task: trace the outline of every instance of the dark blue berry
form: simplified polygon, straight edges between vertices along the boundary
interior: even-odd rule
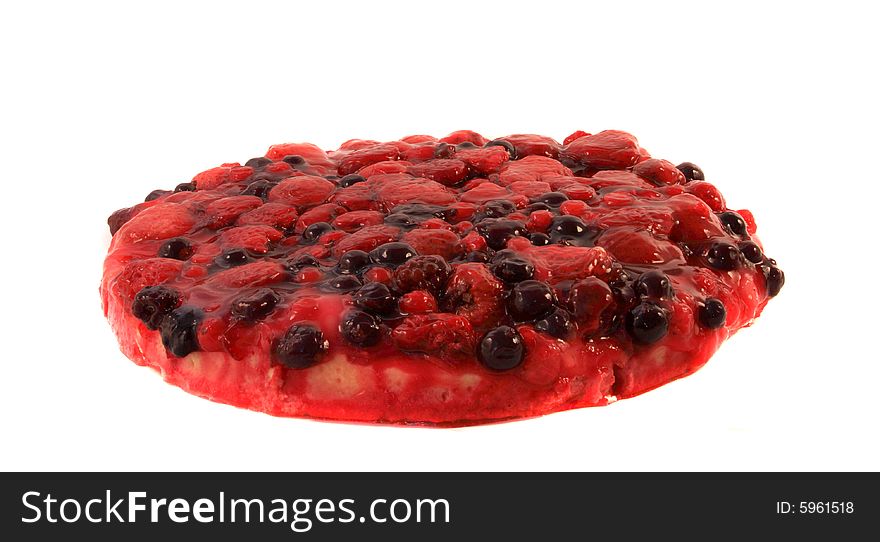
[[[767,294],[769,297],[773,297],[778,294],[785,282],[784,274],[781,269],[772,264],[766,264],[761,267],[765,278]]]
[[[302,241],[308,244],[313,244],[323,235],[333,230],[333,226],[325,222],[316,222],[306,227],[302,234]]]
[[[507,307],[508,314],[517,322],[531,321],[546,315],[555,307],[556,297],[552,288],[545,283],[533,280],[526,280],[516,284],[511,291],[508,298]]]
[[[379,320],[375,317],[363,311],[357,310],[350,310],[344,315],[340,325],[340,331],[343,337],[349,342],[358,346],[371,346],[378,343],[381,337],[381,328]]]
[[[535,269],[532,264],[512,251],[505,250],[500,252],[495,255],[491,268],[495,276],[508,283],[515,283],[530,279],[533,277]]]
[[[193,307],[183,306],[174,310],[163,319],[160,326],[161,339],[166,349],[173,355],[177,357],[184,357],[190,353],[199,350],[197,331],[203,316],[202,311]]]
[[[696,165],[692,163],[688,162],[683,162],[677,166],[676,165],[677,169],[683,173],[685,177],[688,181],[693,181],[706,180],[703,171]]]
[[[709,246],[705,254],[706,262],[713,268],[724,271],[735,270],[740,262],[741,256],[737,247],[727,242],[716,242]]]
[[[180,192],[191,191],[195,191],[196,187],[194,183],[191,182],[187,183],[182,183],[176,186],[174,190],[175,193]]]
[[[305,158],[299,155],[287,155],[281,160],[284,162],[294,167],[300,166],[306,163]]]
[[[633,287],[635,294],[641,298],[656,299],[670,299],[673,295],[673,291],[671,283],[667,275],[661,271],[657,270],[653,270],[641,274],[638,279],[634,282]]]
[[[580,218],[570,215],[556,217],[551,221],[550,232],[551,239],[554,243],[578,246],[590,246],[595,237],[596,232],[584,223]]]
[[[762,263],[764,258],[763,254],[759,246],[755,243],[751,241],[747,241],[739,244],[739,249],[745,259],[753,263]]]
[[[178,260],[187,260],[193,255],[193,249],[191,244],[187,239],[178,237],[167,240],[161,245],[157,253],[158,257],[175,259]]]
[[[326,350],[328,346],[322,331],[313,325],[300,323],[294,325],[279,339],[273,345],[274,360],[287,367],[295,369],[307,368],[315,364]]]
[[[250,167],[254,169],[260,169],[272,163],[271,159],[264,157],[256,157],[250,159],[244,164],[246,167]]]
[[[488,332],[481,340],[477,353],[479,361],[488,368],[501,371],[515,368],[521,364],[525,355],[525,350],[522,338],[515,328],[507,326],[500,326]]]
[[[652,303],[643,303],[638,305],[627,314],[627,328],[630,334],[637,343],[645,344],[649,344],[657,342],[667,334],[668,328],[668,319],[664,310],[660,307]]]
[[[748,236],[747,226],[743,218],[737,212],[727,211],[717,215],[722,224],[728,231],[737,236],[746,237]]]
[[[552,207],[557,207],[569,199],[566,195],[560,192],[548,192],[536,198],[536,202],[540,202]]]
[[[390,242],[379,246],[371,251],[369,255],[375,263],[393,265],[399,265],[418,254],[410,245],[400,242]]]
[[[543,233],[537,232],[529,235],[529,239],[533,245],[538,246],[545,246],[551,244],[552,240],[549,236]]]
[[[724,326],[726,319],[726,310],[724,304],[719,300],[715,298],[707,298],[703,304],[698,308],[698,317],[701,324],[708,329],[716,329]]]
[[[237,248],[239,249],[232,249],[224,251],[222,254],[215,258],[215,263],[221,267],[228,268],[239,266],[249,262],[250,256],[245,249]]]
[[[147,202],[152,201],[166,195],[171,193],[171,191],[158,189],[150,192],[146,197],[144,201]]]
[[[247,322],[251,322],[263,319],[271,313],[275,307],[281,300],[280,296],[270,289],[264,288],[240,297],[233,301],[231,307],[231,313],[233,317]]]
[[[381,283],[373,282],[365,285],[361,288],[353,295],[352,300],[356,306],[364,310],[375,314],[384,315],[392,313],[397,305],[397,300],[391,292],[388,287]]]
[[[366,178],[360,175],[356,174],[349,174],[342,177],[338,182],[338,186],[343,188],[351,186],[358,183],[366,181]]]
[[[526,229],[524,224],[519,221],[504,219],[486,219],[476,225],[476,230],[486,241],[489,247],[495,250],[499,250],[503,249],[510,238],[516,236],[522,236],[526,234]]]
[[[341,274],[358,274],[367,265],[371,262],[370,255],[364,251],[358,250],[350,250],[341,256],[337,265],[336,271]]]
[[[363,283],[354,275],[341,275],[328,280],[323,287],[324,290],[340,292],[342,293],[349,292],[359,289]]]
[[[259,197],[265,200],[268,198],[269,192],[279,183],[264,179],[260,179],[252,182],[244,189],[239,193],[242,195],[249,195]]]
[[[516,210],[516,206],[511,201],[505,200],[491,200],[482,206],[475,220],[479,221],[486,218],[501,218],[508,215]]]
[[[300,254],[287,261],[286,266],[289,271],[296,272],[306,267],[320,267],[320,262],[315,257],[309,254]]]
[[[133,315],[143,321],[148,328],[154,330],[159,328],[162,320],[176,308],[180,305],[181,297],[177,291],[165,286],[160,285],[156,286],[145,287],[137,293],[133,301],[131,309]]]
[[[555,310],[543,318],[535,322],[534,326],[536,330],[543,332],[560,339],[566,339],[575,330],[575,326],[572,320],[571,314],[567,311],[557,307]]]
[[[486,252],[482,251],[474,251],[466,254],[466,261],[471,262],[481,263],[485,263],[489,262],[491,258]]]

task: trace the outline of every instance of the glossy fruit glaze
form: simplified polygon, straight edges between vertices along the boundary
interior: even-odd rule
[[[781,270],[763,252],[750,211],[732,211],[699,167],[651,158],[631,134],[614,130],[591,134],[576,132],[561,142],[539,135],[512,135],[491,141],[472,131],[459,131],[441,139],[415,135],[393,142],[350,140],[331,153],[310,144],[276,144],[262,157],[209,169],[169,191],[154,190],[143,203],[113,213],[107,222],[113,234],[101,287],[104,309],[127,357],[158,370],[167,381],[209,399],[278,415],[365,422],[461,425],[540,415],[570,408],[601,405],[646,391],[699,369],[730,334],[752,323],[785,281]]]

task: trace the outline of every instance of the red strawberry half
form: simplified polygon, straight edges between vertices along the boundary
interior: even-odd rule
[[[415,135],[396,142],[350,140],[331,153],[309,144],[276,144],[262,157],[207,170],[172,191],[154,190],[144,202],[112,214],[109,223],[113,239],[105,263],[101,292],[104,308],[125,355],[160,372],[167,381],[209,399],[276,415],[377,423],[463,425],[534,416],[573,408],[602,405],[639,394],[698,370],[727,337],[752,322],[784,284],[784,273],[763,253],[752,212],[729,210],[721,194],[697,166],[651,158],[632,135],[620,131],[575,132],[561,144],[552,138],[522,133],[494,139],[461,130],[441,139]]]

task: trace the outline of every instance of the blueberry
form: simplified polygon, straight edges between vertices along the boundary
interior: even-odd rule
[[[275,360],[284,366],[295,369],[307,368],[315,364],[328,347],[322,331],[312,324],[295,324],[279,339],[274,343],[273,352]]]
[[[338,186],[343,188],[351,186],[358,183],[366,181],[366,178],[360,175],[356,174],[349,174],[342,177],[338,182]]]
[[[516,210],[516,206],[511,202],[507,200],[491,200],[483,205],[480,210],[479,216],[481,219],[486,218],[500,218],[508,215]]]
[[[523,211],[527,215],[535,211],[541,210],[552,211],[551,207],[545,203],[541,202],[534,202],[524,208]]]
[[[174,190],[175,193],[180,192],[191,191],[195,191],[196,187],[194,183],[191,182],[187,183],[182,183],[176,186]]]
[[[509,294],[507,306],[508,314],[517,322],[531,321],[539,318],[547,314],[553,309],[556,302],[556,297],[552,288],[545,283],[533,280],[526,280],[516,284]]]
[[[325,283],[324,288],[325,290],[341,292],[341,293],[350,292],[359,289],[363,283],[354,275],[340,275],[329,280]]]
[[[465,141],[460,143],[455,146],[456,150],[477,148],[476,147],[478,146],[474,143],[469,141]]]
[[[305,158],[299,155],[287,155],[281,160],[284,162],[294,167],[296,167],[305,164],[306,162]]]
[[[136,317],[143,321],[148,328],[154,330],[159,328],[161,323],[165,316],[171,313],[181,303],[181,296],[177,291],[165,286],[160,285],[146,287],[142,289],[136,294],[131,307],[132,314]]]
[[[335,270],[341,274],[355,274],[359,272],[367,265],[371,262],[370,255],[364,251],[358,250],[350,250],[341,256]]]
[[[171,191],[158,189],[150,192],[146,197],[144,201],[147,202],[152,201],[166,195],[171,193]]]
[[[487,219],[477,224],[476,230],[481,236],[485,238],[489,247],[495,250],[500,250],[504,248],[508,240],[512,237],[525,235],[526,231],[525,225],[521,222],[513,220],[503,219]]]
[[[333,226],[325,222],[316,222],[306,227],[302,234],[302,241],[309,244],[314,244],[321,236],[333,230]]]
[[[523,340],[517,330],[511,327],[502,325],[489,331],[482,339],[477,352],[479,361],[488,368],[501,371],[512,369],[520,365],[524,359],[525,351]]]
[[[387,215],[384,219],[384,223],[388,225],[407,230],[413,229],[419,225],[418,221],[409,215],[402,213],[394,213]]]
[[[482,263],[486,263],[490,261],[490,255],[483,251],[474,251],[467,254],[466,261],[471,262]]]
[[[755,243],[751,241],[745,241],[747,242],[740,243],[738,247],[745,259],[753,263],[757,264],[762,262],[764,257],[760,247]]]
[[[487,142],[484,147],[498,146],[503,148],[507,151],[510,160],[517,160],[517,152],[515,146],[509,142],[501,139],[497,139]]]
[[[698,317],[701,324],[708,329],[716,329],[724,326],[726,319],[726,310],[724,304],[719,300],[715,298],[707,298],[703,304],[698,308]]]
[[[241,191],[240,195],[250,195],[259,197],[265,200],[268,198],[269,193],[278,183],[265,179],[261,179],[252,182],[245,188]]]
[[[673,297],[673,291],[670,280],[666,274],[658,270],[653,270],[641,274],[638,279],[634,282],[633,287],[635,294],[641,298],[660,299],[669,299]]]
[[[772,298],[778,294],[785,282],[784,274],[781,269],[772,264],[770,265],[765,264],[761,267],[765,277],[767,295]]]
[[[392,313],[396,307],[397,303],[396,299],[387,286],[381,283],[374,282],[366,284],[355,293],[352,298],[355,305],[364,310],[375,314],[386,315]]]
[[[245,249],[237,248],[239,249],[231,249],[225,251],[215,258],[215,263],[222,267],[229,268],[239,266],[245,264],[250,260],[250,256]]]
[[[667,334],[668,328],[668,319],[664,310],[660,307],[652,303],[643,303],[638,305],[627,314],[627,328],[630,334],[637,343],[646,344],[654,343],[661,339]]]
[[[696,165],[692,163],[688,162],[684,162],[675,167],[684,174],[685,178],[689,181],[693,181],[706,180],[703,171]]]
[[[350,310],[344,316],[340,324],[340,331],[343,337],[349,342],[358,346],[371,346],[378,343],[381,337],[381,327],[378,319],[371,315],[363,311],[357,310]]]
[[[455,147],[444,142],[440,142],[436,147],[434,153],[434,158],[440,158],[442,159],[449,158],[454,155],[455,151]]]
[[[710,245],[705,255],[708,265],[716,269],[724,271],[728,271],[736,269],[740,259],[740,253],[736,246],[725,242],[717,242]]]
[[[552,221],[550,228],[550,235],[551,239],[554,243],[578,246],[590,246],[595,237],[595,232],[589,227],[579,217],[568,215],[555,217]]]
[[[551,244],[552,240],[549,236],[543,233],[537,232],[529,235],[529,238],[532,244],[536,246],[545,246]]]
[[[178,260],[187,260],[193,255],[193,249],[191,244],[186,238],[177,237],[165,241],[160,247],[157,254],[158,257],[175,259]]]
[[[203,316],[202,311],[193,307],[183,306],[174,310],[163,319],[160,328],[161,339],[166,349],[176,357],[184,357],[193,352],[199,350],[197,330]]]
[[[313,256],[309,254],[300,254],[287,261],[286,266],[289,271],[296,272],[306,267],[320,267],[320,262]]]
[[[390,242],[379,246],[371,251],[369,255],[374,262],[381,264],[399,265],[418,254],[410,245],[400,242]]]
[[[556,308],[555,310],[543,318],[535,322],[534,326],[536,330],[543,332],[560,339],[565,339],[574,331],[575,327],[572,321],[572,318],[569,312],[560,308]]]
[[[250,167],[254,169],[261,169],[273,162],[271,159],[264,157],[256,157],[250,159],[244,164],[246,167]]]
[[[535,270],[533,265],[528,261],[518,256],[510,250],[497,253],[490,268],[495,275],[502,280],[509,283],[515,283],[531,279]]]
[[[748,235],[747,226],[743,218],[738,213],[729,211],[718,214],[719,219],[726,229],[736,236],[747,237]]]
[[[548,192],[536,198],[536,202],[540,202],[552,207],[557,207],[569,199],[566,195],[560,192]]]
[[[231,309],[232,316],[243,321],[250,322],[263,319],[271,313],[275,307],[281,300],[280,296],[270,289],[263,288],[256,291],[238,298],[232,302]]]

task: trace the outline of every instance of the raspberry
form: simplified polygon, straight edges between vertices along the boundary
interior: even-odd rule
[[[146,287],[159,285],[170,281],[179,275],[183,267],[183,262],[176,260],[164,258],[149,258],[129,262],[114,281],[114,289],[125,299],[131,301],[139,291]]]
[[[395,285],[402,292],[408,292],[416,290],[426,290],[437,294],[442,291],[452,272],[451,268],[444,258],[434,255],[422,255],[411,258],[396,269],[393,274]]]
[[[706,203],[714,212],[723,212],[726,208],[726,204],[724,198],[715,186],[707,182],[695,181],[697,182],[690,182],[686,185],[685,189],[688,193],[696,196]]]
[[[468,130],[459,130],[451,133],[445,137],[440,139],[441,142],[454,145],[466,142],[474,144],[476,146],[483,146],[488,140],[478,133]]]
[[[404,351],[436,355],[442,358],[472,357],[475,344],[474,332],[470,322],[467,318],[446,313],[434,313],[408,316],[392,331],[392,336],[395,346]]]
[[[501,296],[505,287],[488,269],[485,265],[477,263],[464,263],[456,266],[446,286],[446,303],[457,314],[466,318],[480,329],[484,329],[490,327],[501,318],[503,311]]]
[[[468,166],[472,170],[481,175],[488,175],[498,171],[504,163],[510,160],[509,152],[502,148],[496,146],[484,147],[486,148],[458,150],[455,154],[455,158]]]
[[[574,141],[582,137],[592,135],[586,132],[578,130],[566,137],[563,142],[563,145],[567,146]]]
[[[426,313],[437,312],[437,304],[436,300],[432,294],[424,290],[417,290],[406,293],[401,297],[399,303],[400,312],[404,314],[422,314]]]
[[[541,181],[548,178],[574,175],[568,167],[553,159],[542,156],[532,155],[519,160],[506,163],[502,168],[499,177],[499,184],[506,186],[518,181]]]
[[[296,231],[301,232],[313,224],[318,223],[330,223],[339,215],[345,213],[345,209],[334,203],[326,203],[328,204],[319,205],[310,209],[302,214],[296,222]]]

